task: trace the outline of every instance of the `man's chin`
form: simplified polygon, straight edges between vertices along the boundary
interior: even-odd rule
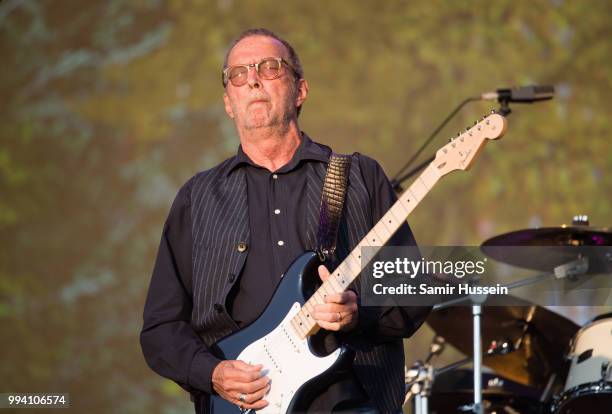
[[[245,129],[249,130],[274,127],[277,124],[267,117],[254,117],[246,122],[245,125]]]

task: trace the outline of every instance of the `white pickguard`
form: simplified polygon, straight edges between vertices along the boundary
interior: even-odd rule
[[[237,359],[252,364],[263,364],[263,372],[271,381],[271,388],[265,399],[269,402],[268,406],[256,412],[263,414],[285,414],[297,390],[307,381],[329,369],[341,355],[341,348],[324,357],[319,357],[311,353],[307,340],[298,338],[290,324],[290,320],[300,309],[300,305],[296,302],[282,321],[272,332],[249,345],[240,354]]]

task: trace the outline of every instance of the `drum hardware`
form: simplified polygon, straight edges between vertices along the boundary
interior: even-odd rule
[[[522,385],[494,373],[483,372],[483,396],[482,405],[483,411],[487,413],[510,414],[542,414],[543,405],[539,401],[540,391],[532,387]],[[461,413],[473,411],[473,404],[469,404],[473,397],[473,373],[471,369],[454,369],[442,373],[435,369],[435,380],[432,387],[429,403],[430,414],[446,414]]]
[[[434,370],[432,365],[421,361],[417,361],[412,365],[410,369],[406,369],[405,374],[405,378],[408,390],[404,402],[405,405],[411,398],[414,398],[414,414],[427,414],[429,411],[428,406],[428,402],[434,378]]]
[[[552,390],[557,378],[557,374],[553,373],[549,378],[545,388],[544,389],[541,394],[539,400],[542,403],[544,403],[550,399],[552,392]]]
[[[405,366],[405,380],[407,392],[404,402],[405,405],[410,399],[414,397],[414,408],[415,414],[428,414],[428,401],[434,378],[434,368],[430,363],[433,357],[441,354],[445,347],[446,341],[442,336],[436,335],[431,342],[428,355],[424,362],[420,361],[416,361],[408,370]]]
[[[405,368],[405,380],[407,393],[404,401],[404,405],[408,403],[411,399],[414,400],[414,414],[427,414],[429,409],[429,400],[431,396],[431,391],[435,382],[435,378],[448,372],[456,370],[460,367],[473,362],[473,358],[465,358],[440,368],[433,368],[430,362],[433,357],[441,354],[445,347],[446,341],[442,336],[436,335],[430,345],[430,351],[425,361],[417,361],[409,368]],[[505,355],[512,351],[513,344],[509,339],[504,338],[490,343],[487,351],[487,355]],[[502,388],[504,384],[504,380],[497,377],[487,380],[486,387],[488,389]],[[474,404],[457,406],[457,410],[464,411],[474,411]],[[482,409],[487,410],[491,403],[487,401],[482,401],[480,405]],[[510,413],[514,412],[510,407],[506,407],[505,412]]]
[[[461,351],[467,354],[473,353],[473,388],[462,391],[473,393],[473,403],[459,407],[464,411],[481,412],[490,405],[489,399],[482,401],[481,362],[483,357],[486,365],[508,378],[538,391],[534,405],[543,406],[563,385],[567,367],[564,358],[569,343],[573,350],[581,338],[576,324],[562,316],[547,309],[517,298],[514,306],[502,306],[490,307],[483,313],[481,306],[486,298],[466,296],[435,305],[434,310],[427,321],[433,329]],[[570,290],[579,287],[576,283],[586,280],[594,274],[612,273],[612,231],[608,229],[592,229],[588,227],[588,217],[574,217],[573,226],[522,230],[490,238],[480,248],[489,257],[515,266],[544,271],[544,273],[504,285],[510,290],[551,280],[566,280],[572,284],[566,285]],[[597,367],[597,377],[587,383],[577,379],[578,390],[566,384],[563,395],[554,395],[555,410],[564,409],[568,403],[612,392],[612,384],[609,380],[612,370],[612,355]],[[506,254],[498,246],[529,246],[542,248],[542,254]],[[428,380],[429,389],[436,389],[434,380],[448,369],[433,370],[433,377],[420,376]],[[473,325],[472,344],[466,339],[465,328],[471,318]],[[472,301],[471,313],[466,307],[448,308],[466,301]],[[469,362],[468,358],[449,366],[449,371]],[[594,251],[587,246],[601,246],[608,249]],[[567,411],[557,411],[563,414],[598,411]],[[483,343],[490,343],[483,356],[481,352]],[[503,407],[503,412],[511,413],[515,409]],[[573,364],[577,363],[578,355],[573,355]],[[606,320],[612,324],[612,314]]]
[[[577,277],[588,273],[589,261],[588,257],[582,257],[580,254],[577,259],[572,261],[565,264],[559,265],[554,268],[554,274],[555,278],[560,279],[567,278],[573,281],[577,280]]]
[[[496,355],[506,355],[516,350],[515,344],[508,338],[500,338],[502,339],[493,340],[485,353],[489,356]]]
[[[609,378],[612,371],[612,366],[609,361],[605,361],[607,362],[602,362],[601,369],[601,381],[607,381]]]

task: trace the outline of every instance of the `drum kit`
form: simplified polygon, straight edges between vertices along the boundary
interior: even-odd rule
[[[481,308],[482,302],[467,306],[453,306],[454,302],[435,306],[427,321],[436,334],[425,361],[418,361],[406,370],[406,402],[413,400],[413,414],[438,413],[522,413],[587,414],[612,413],[612,312],[601,314],[581,327],[572,321],[547,308],[519,298],[513,298],[513,306],[490,306]],[[494,237],[482,243],[481,251],[492,258],[514,266],[556,274],[568,261],[575,264],[575,250],[569,251],[569,247],[584,246],[612,246],[612,229],[594,229],[589,227],[586,216],[576,216],[571,226],[519,230]],[[580,268],[577,274],[585,278],[598,276],[612,277],[612,255],[607,252],[604,258],[580,257],[587,260],[590,266]],[[448,342],[464,354],[473,356],[441,368],[434,368],[430,361],[443,351]],[[529,255],[513,254],[498,255],[495,246],[555,246],[554,254]],[[469,334],[469,324],[473,322],[473,338]],[[460,368],[472,362],[473,369]],[[528,283],[537,283],[543,279],[534,278]],[[493,372],[483,372],[482,365],[486,366]],[[606,296],[610,293],[608,282]]]

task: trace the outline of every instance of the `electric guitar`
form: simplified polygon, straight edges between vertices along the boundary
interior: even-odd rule
[[[374,247],[374,253],[386,243],[441,177],[455,170],[467,170],[488,139],[500,138],[508,127],[505,117],[493,112],[452,140],[438,151],[435,158],[398,200],[332,273],[329,278],[311,295],[312,290],[306,284],[306,280],[318,280],[317,268],[320,262],[316,252],[308,251],[299,256],[286,271],[264,312],[250,325],[218,341],[211,349],[221,358],[232,360],[241,360],[251,364],[263,364],[263,373],[271,379],[271,388],[265,398],[270,404],[257,412],[264,414],[284,414],[296,409],[301,396],[315,383],[322,380],[339,362],[348,349],[341,347],[324,357],[313,352],[309,338],[318,331],[319,327],[312,316],[315,306],[323,303],[328,294],[341,293],[358,277],[366,263],[362,263],[361,252],[362,247]],[[253,410],[244,410],[215,394],[211,399],[212,413],[244,413]]]

